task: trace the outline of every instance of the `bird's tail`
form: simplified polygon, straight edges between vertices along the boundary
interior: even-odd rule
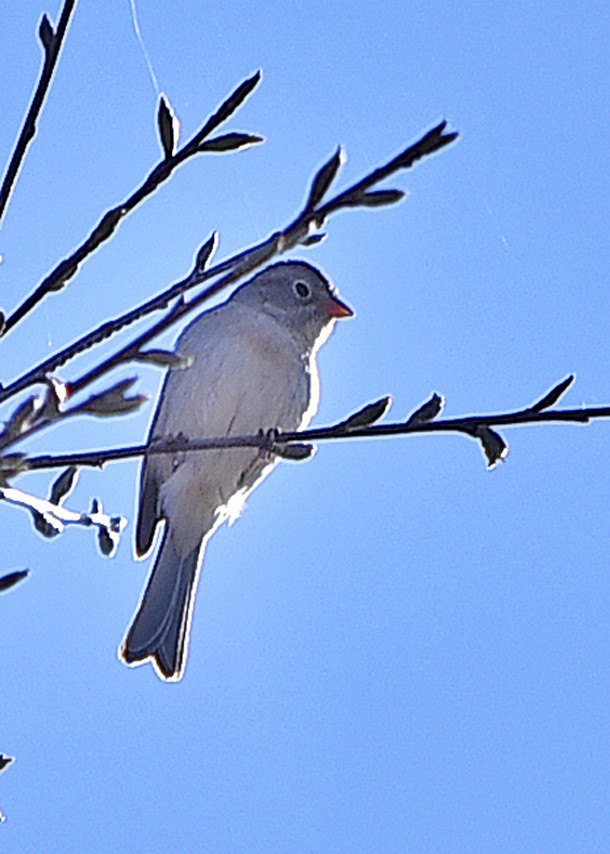
[[[200,564],[203,557],[203,546],[196,548],[186,557],[182,557],[176,552],[169,527],[166,523],[162,542],[155,563],[136,613],[119,650],[119,657],[129,665],[138,665],[150,659],[160,677],[165,680],[178,681],[183,675],[186,659],[192,612]]]

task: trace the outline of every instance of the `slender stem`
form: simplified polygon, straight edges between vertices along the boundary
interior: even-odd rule
[[[229,271],[223,278],[208,287],[187,304],[168,314],[142,335],[72,384],[73,390],[79,390],[121,363],[140,346],[158,335],[185,315],[191,312],[237,280],[261,267],[275,257],[292,249],[307,239],[312,229],[318,228],[332,214],[344,208],[357,206],[362,192],[398,171],[412,166],[417,160],[442,148],[454,141],[458,134],[445,132],[444,121],[395,157],[325,203],[313,209],[304,208],[285,229],[274,233],[259,243],[204,271],[194,270],[184,279],[142,305],[92,331],[30,370],[0,390],[0,403],[44,378],[71,359],[139,319],[156,310],[167,307],[172,300],[195,286]]]
[[[81,245],[71,254],[59,263],[6,319],[2,334],[8,333],[50,293],[60,291],[76,273],[83,261],[112,236],[124,218],[139,204],[158,189],[186,159],[200,153],[203,139],[233,112],[258,83],[261,76],[259,71],[245,81],[226,99],[218,110],[207,120],[202,129],[195,134],[183,147],[170,156],[163,159],[155,166],[137,189],[127,198],[104,214]]]
[[[472,436],[478,427],[500,426],[507,427],[539,423],[586,423],[591,420],[601,418],[610,418],[610,405],[601,407],[535,411],[530,408],[510,413],[473,415],[449,419],[443,419],[417,424],[402,422],[379,424],[343,431],[335,425],[281,433],[273,437],[273,445],[278,446],[295,442],[345,440],[446,432],[457,432]],[[101,467],[108,462],[129,459],[149,454],[168,453],[180,451],[197,451],[233,447],[267,447],[269,443],[268,437],[258,434],[193,440],[172,440],[165,443],[157,442],[154,446],[139,445],[113,449],[29,457],[25,462],[27,469],[44,469],[73,465]]]
[[[248,249],[217,265],[205,272],[200,272],[195,269],[186,277],[173,285],[165,291],[115,319],[109,320],[33,367],[8,385],[0,388],[0,404],[31,386],[43,381],[46,376],[52,373],[72,359],[95,346],[123,329],[155,311],[168,308],[171,302],[179,297],[189,289],[201,284],[205,279],[221,274],[237,263],[247,254]]]
[[[48,41],[43,43],[44,58],[38,83],[20,133],[7,167],[0,189],[0,224],[4,215],[19,172],[24,160],[28,147],[36,135],[37,127],[37,121],[50,86],[72,14],[76,4],[76,0],[65,0],[57,28]]]

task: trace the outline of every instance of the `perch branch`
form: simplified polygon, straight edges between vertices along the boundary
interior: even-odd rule
[[[85,466],[102,467],[105,463],[147,455],[185,451],[196,451],[234,447],[258,447],[291,459],[303,459],[311,454],[300,451],[294,455],[289,449],[295,444],[335,440],[377,438],[406,435],[455,432],[479,440],[490,468],[501,461],[509,451],[505,440],[492,428],[509,427],[539,423],[584,423],[601,418],[610,418],[610,406],[557,409],[550,409],[572,382],[574,378],[571,374],[535,403],[516,411],[497,414],[478,414],[446,419],[436,419],[443,406],[443,399],[435,394],[404,421],[378,424],[374,423],[382,417],[389,405],[389,397],[365,406],[349,417],[333,425],[289,432],[197,439],[174,438],[153,444],[67,454],[33,456],[22,460],[22,471],[70,466]]]

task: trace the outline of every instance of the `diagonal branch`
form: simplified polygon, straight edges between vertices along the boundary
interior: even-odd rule
[[[205,269],[215,246],[214,237],[206,241],[199,253],[194,269],[187,277],[159,295],[118,318],[108,322],[52,356],[0,390],[0,403],[35,383],[44,381],[46,376],[71,359],[139,319],[156,310],[167,308],[171,301],[197,285],[226,273],[223,278],[210,285],[192,301],[177,306],[140,337],[120,350],[88,374],[71,384],[73,390],[81,389],[87,384],[133,356],[141,345],[162,332],[225,288],[268,263],[276,256],[284,253],[299,245],[308,246],[322,239],[319,229],[331,215],[345,208],[378,206],[398,201],[403,195],[400,191],[384,190],[369,192],[379,182],[401,170],[412,167],[416,161],[445,147],[457,138],[457,133],[445,133],[446,122],[442,122],[400,153],[325,203],[323,199],[342,162],[341,157],[337,154],[321,168],[313,179],[307,203],[302,210],[286,228],[274,233],[264,240],[216,265]],[[206,264],[201,264],[199,257],[204,252]]]
[[[74,525],[97,529],[99,546],[103,554],[110,556],[115,552],[121,532],[127,523],[123,517],[109,515],[103,512],[99,501],[93,500],[91,512],[85,513],[64,508],[61,503],[39,498],[16,488],[1,486],[0,491],[0,499],[30,511],[34,526],[41,535],[49,539],[61,534],[67,526]],[[14,583],[25,577],[22,572]]]
[[[2,334],[9,332],[50,293],[62,290],[78,270],[83,261],[112,236],[123,219],[142,201],[157,190],[160,185],[168,179],[179,166],[189,158],[204,151],[229,150],[262,141],[261,137],[246,134],[247,141],[222,149],[206,147],[215,140],[206,141],[207,137],[239,107],[260,82],[262,72],[258,71],[244,81],[231,93],[197,133],[180,149],[171,155],[167,150],[164,129],[160,127],[164,152],[164,157],[152,170],[139,187],[126,199],[105,213],[82,244],[71,254],[59,263],[21,304],[6,318]]]
[[[36,135],[38,118],[50,86],[72,14],[77,0],[65,0],[56,30],[54,30],[46,14],[42,17],[39,27],[39,35],[44,51],[44,58],[37,86],[19,136],[7,167],[0,189],[0,224],[4,215],[19,172],[30,144]]]
[[[446,122],[442,122],[417,142],[349,188],[323,205],[319,203],[311,207],[309,202],[287,228],[273,234],[264,241],[205,272],[201,268],[200,258],[202,250],[198,253],[198,260],[189,279],[202,281],[216,276],[223,270],[230,270],[224,276],[187,303],[181,301],[153,326],[91,371],[70,384],[72,391],[76,392],[124,362],[137,357],[141,347],[223,290],[271,261],[274,257],[310,240],[313,230],[318,230],[330,215],[346,207],[368,206],[366,190],[397,171],[411,167],[417,160],[440,149],[456,139],[456,133],[444,133]],[[205,257],[206,265],[212,252]],[[331,181],[327,182],[326,191],[330,186]],[[327,167],[323,166],[318,175]]]
[[[69,386],[56,380],[50,380],[43,394],[30,396],[17,407],[0,431],[0,453],[5,463],[9,459],[9,469],[15,466],[19,469],[24,455],[3,453],[9,448],[60,422],[65,423],[66,419],[81,415],[93,415],[99,417],[106,417],[131,413],[137,410],[149,398],[142,394],[130,394],[130,389],[138,377],[133,377],[120,380],[110,387],[92,395],[80,403],[65,405],[71,396]],[[147,354],[142,354],[142,358],[148,357],[147,361],[166,365],[180,363],[179,357],[172,353],[154,352]]]

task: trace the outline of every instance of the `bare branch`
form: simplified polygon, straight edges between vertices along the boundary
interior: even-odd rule
[[[170,120],[167,115],[158,119],[162,126],[162,143],[165,155],[133,193],[121,203],[106,212],[81,245],[70,255],[58,264],[23,302],[4,320],[3,335],[13,328],[49,294],[62,290],[78,270],[82,262],[115,233],[120,223],[138,204],[158,189],[185,160],[201,152],[201,145],[206,136],[233,113],[253,90],[261,79],[260,70],[238,86],[204,125],[184,146],[173,154],[168,153],[173,144],[173,133],[169,129]]]
[[[32,368],[5,387],[0,387],[0,404],[34,384],[44,381],[46,377],[72,359],[102,342],[123,329],[155,311],[168,308],[170,304],[187,290],[199,284],[207,277],[206,272],[208,264],[217,246],[218,238],[214,232],[198,250],[194,267],[187,277],[171,286],[167,290],[121,316],[106,322]],[[214,268],[217,273],[226,269],[231,265],[231,260]],[[131,344],[127,349],[132,350]]]
[[[56,30],[54,30],[46,14],[42,16],[38,33],[45,52],[39,80],[17,141],[8,164],[0,189],[0,224],[5,213],[12,192],[29,146],[37,133],[37,121],[51,84],[55,69],[67,31],[71,16],[76,4],[76,0],[65,0]]]
[[[68,407],[63,406],[73,393],[71,385],[48,381],[45,393],[32,396],[18,406],[0,433],[0,452],[38,433],[54,423],[79,415],[89,415],[104,417],[127,414],[135,411],[148,400],[148,396],[143,394],[127,395],[128,390],[136,381],[137,377],[120,380],[113,385],[91,396],[84,401]],[[0,475],[6,479],[22,471],[25,463],[23,455],[11,454],[0,457]],[[58,389],[66,390],[63,394],[58,394]]]
[[[122,517],[105,515],[99,501],[94,500],[91,511],[87,513],[69,510],[60,504],[39,498],[21,490],[11,487],[0,487],[0,499],[4,500],[11,504],[24,508],[30,512],[35,529],[44,537],[53,537],[61,534],[66,526],[73,525],[96,528],[98,532],[99,547],[104,555],[111,555],[116,548],[120,534],[127,521]],[[113,548],[108,548],[111,543]]]
[[[277,432],[272,437],[262,432],[254,435],[193,439],[176,438],[165,441],[156,440],[153,444],[67,454],[34,456],[20,460],[20,471],[63,467],[72,465],[100,467],[109,462],[162,453],[174,453],[180,451],[197,451],[235,447],[259,447],[286,456],[285,448],[293,443],[307,443],[325,441],[373,438],[430,433],[459,433],[479,440],[491,468],[507,455],[508,447],[505,441],[493,428],[517,426],[540,423],[586,423],[594,419],[610,418],[610,405],[601,407],[538,411],[529,406],[517,411],[504,413],[471,415],[448,419],[432,420],[433,407],[439,409],[442,399],[438,394],[416,411],[426,416],[415,419],[413,415],[404,421],[379,424],[369,423],[347,429],[344,428],[369,410],[374,414],[387,398],[365,406],[352,415],[333,425],[292,432]]]
[[[447,122],[442,121],[415,143],[402,151],[388,162],[372,172],[360,181],[319,208],[317,212],[321,225],[329,214],[345,207],[356,206],[360,203],[353,201],[359,196],[378,184],[386,178],[401,170],[410,168],[421,158],[437,152],[458,138],[458,134],[454,132],[445,133]]]
[[[115,320],[109,321],[35,367],[0,391],[0,403],[37,382],[77,355],[152,312],[166,307],[177,297],[199,284],[226,274],[188,303],[179,303],[165,316],[148,330],[70,385],[74,392],[80,390],[118,365],[137,357],[143,346],[183,317],[229,286],[268,263],[276,256],[285,253],[299,245],[309,245],[322,239],[323,235],[314,233],[330,215],[345,208],[370,206],[370,188],[394,173],[411,166],[419,159],[443,148],[457,138],[457,133],[444,133],[447,123],[443,122],[399,154],[326,203],[322,203],[320,193],[324,186],[330,187],[329,178],[334,177],[343,160],[337,154],[315,174],[305,207],[285,229],[274,233],[259,243],[208,269],[203,269],[200,256],[207,262],[216,245],[214,234],[199,250],[195,266],[188,276],[164,292]],[[387,196],[386,203],[397,200],[396,191],[378,191]],[[310,203],[315,198],[319,200],[312,208]]]

